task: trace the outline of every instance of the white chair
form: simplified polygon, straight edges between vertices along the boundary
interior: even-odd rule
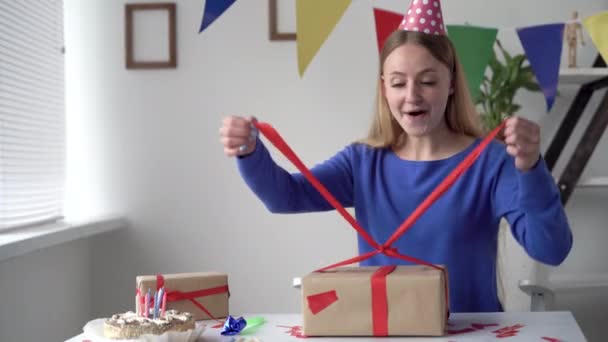
[[[549,311],[554,301],[555,293],[550,288],[546,286],[548,277],[548,268],[529,257],[525,251],[513,237],[510,231],[510,227],[505,220],[502,220],[499,231],[498,242],[497,271],[497,282],[499,295],[504,311]]]

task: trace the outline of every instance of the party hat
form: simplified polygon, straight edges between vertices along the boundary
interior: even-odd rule
[[[441,5],[439,0],[413,0],[408,9],[408,10],[401,23],[399,29],[403,30],[423,32],[429,34],[446,35],[446,31],[441,10]]]

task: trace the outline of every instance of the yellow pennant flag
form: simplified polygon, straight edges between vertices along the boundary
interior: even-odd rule
[[[298,63],[300,76],[302,76],[310,63],[345,12],[352,0],[296,0],[296,14]]]
[[[589,33],[593,42],[600,53],[604,60],[608,63],[608,10],[588,17],[583,21],[584,26]]]

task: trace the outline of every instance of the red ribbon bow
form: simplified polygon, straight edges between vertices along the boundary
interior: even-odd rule
[[[345,218],[364,240],[376,250],[324,267],[317,271],[323,271],[363,261],[377,254],[382,254],[414,263],[427,266],[442,271],[446,280],[445,287],[446,308],[449,308],[449,295],[446,272],[444,268],[413,257],[401,254],[391,245],[403,235],[434,202],[453,185],[456,181],[477,159],[485,148],[505,125],[505,120],[489,134],[482,141],[438,186],[414,211],[401,225],[384,244],[380,245],[361,227],[355,219],[315,177],[278,133],[270,124],[256,121],[254,125],[270,142],[292,162],[305,177],[336,210]],[[384,291],[378,289],[378,278],[385,278],[393,269],[383,267],[372,278],[372,303],[373,327],[375,336],[388,336],[388,306],[386,296],[385,280],[383,280]]]
[[[166,289],[167,298],[167,302],[172,302],[186,300],[190,301],[214,320],[220,321],[212,315],[207,308],[194,299],[202,297],[218,294],[229,292],[228,285],[222,285],[217,287],[206,289],[194,291],[186,292],[175,290]],[[160,274],[156,275],[157,279],[156,285],[157,291],[164,286],[164,277]]]

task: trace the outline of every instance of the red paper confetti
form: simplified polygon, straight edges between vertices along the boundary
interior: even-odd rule
[[[524,325],[518,324],[515,325],[506,327],[493,331],[497,338],[503,338],[516,336],[519,332],[520,329],[524,327]]]
[[[561,340],[557,339],[558,338],[546,337],[542,337],[542,339],[550,342],[561,342]]]
[[[223,327],[225,323],[225,321],[212,326],[210,327],[213,328],[218,329]]]
[[[475,331],[475,329],[468,327],[470,328],[466,328],[457,330],[448,330],[448,334],[451,335],[462,334],[471,332]]]
[[[487,327],[499,326],[499,324],[491,323],[491,324],[473,323],[472,322],[471,327],[477,330],[482,330],[486,328]]]
[[[470,327],[464,328],[465,329],[452,330],[448,330],[448,334],[452,335],[456,334],[460,334],[472,332],[478,330],[482,330],[486,328],[487,327],[499,326],[498,324],[492,323],[488,324],[478,323],[471,323]]]
[[[278,325],[277,327],[285,328],[289,329],[286,333],[297,338],[307,338],[307,336],[303,335],[302,330],[302,326],[284,326]]]

